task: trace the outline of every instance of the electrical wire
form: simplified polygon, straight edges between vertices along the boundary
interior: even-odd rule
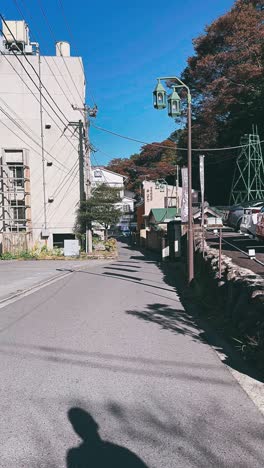
[[[60,182],[53,195],[55,197],[57,197],[67,182],[67,181],[71,176],[74,171],[75,173],[76,168],[78,164],[78,158],[70,169],[68,173],[69,174],[66,174],[61,182]]]
[[[62,17],[66,26],[66,28],[69,34],[72,39],[73,43],[75,43],[75,39],[74,34],[73,34],[69,23],[67,17],[62,1],[63,0],[58,0],[58,4],[60,9],[62,12]],[[85,82],[88,83],[87,76],[82,62],[80,58],[81,57],[78,57],[80,65],[83,71],[85,78]],[[90,95],[94,105],[96,104],[95,101],[94,96],[92,92],[91,87],[89,91],[88,91]]]
[[[39,74],[33,65],[29,60],[26,54],[22,51],[21,50],[21,54],[25,59],[26,61],[30,66],[36,75],[39,81],[39,85],[38,83],[37,85],[31,76],[27,71],[24,65],[19,59],[19,57],[14,50],[12,50],[13,56],[14,54],[19,61],[23,68],[26,72],[30,79],[37,88],[39,90],[40,90],[40,86],[45,90],[51,100],[55,105],[59,111],[63,116],[65,118],[66,124],[68,123],[68,119],[65,115],[52,96],[42,81]],[[54,113],[62,123],[65,127],[65,123],[57,113],[51,105],[45,96],[43,94],[43,97],[47,103],[52,109]],[[17,41],[16,39],[2,15],[0,13],[0,17],[12,36],[14,40],[14,41],[17,45]],[[6,41],[8,40],[2,30],[0,30]]]
[[[41,148],[41,144],[36,141],[30,134],[26,132],[20,124],[14,120],[12,116],[10,116],[0,105],[0,111],[21,131],[32,141],[38,146]],[[4,125],[22,141],[31,148],[35,152],[41,156],[41,153],[38,153],[35,148],[34,148],[27,143],[18,135],[5,125],[5,124],[1,119],[1,123]],[[48,154],[48,155],[65,169],[68,170],[68,168],[51,154],[46,150],[45,149],[45,153]],[[43,158],[47,161],[49,161],[49,159],[45,158]],[[61,171],[60,167],[56,165],[56,167],[58,167]]]
[[[11,114],[9,115],[13,114],[15,119],[22,123],[23,123],[24,127],[28,129],[30,133],[31,134],[35,136],[38,139],[41,137],[34,132],[32,130],[20,117],[6,102],[3,98],[0,97],[0,101],[4,104]],[[52,150],[62,136],[61,134],[59,137],[52,146],[49,150],[49,152],[50,154]],[[42,176],[40,176],[36,183],[38,186],[40,179],[42,179]],[[67,141],[66,142],[67,144]]]
[[[33,139],[31,135],[26,132],[21,125],[16,122],[3,108],[0,108],[0,109],[9,120],[10,120],[29,138],[38,146],[41,147],[41,146],[37,141]],[[27,71],[15,53],[12,55],[16,55],[16,57],[19,61],[22,66],[31,80],[38,89],[39,91],[39,87],[36,84],[31,78]],[[19,136],[19,135],[14,132],[3,122],[2,122],[5,127],[9,129],[9,130],[23,141]],[[41,83],[40,77],[38,73],[37,73],[35,69],[30,62],[29,63],[37,75]],[[47,151],[45,149],[45,153],[49,154],[49,155],[52,159],[56,160],[56,158]],[[61,135],[59,137],[55,142],[52,148],[56,145],[57,141],[61,138],[64,133],[64,130]],[[47,92],[50,96],[54,102],[56,104],[52,97],[47,90],[45,86],[45,88]],[[53,108],[52,107],[53,112],[57,115],[58,118],[60,118]],[[59,160],[58,162],[61,166],[65,167]],[[74,179],[77,175],[77,173],[74,173],[73,175]],[[30,147],[35,151],[35,150],[32,146],[28,145]],[[46,100],[50,107],[51,107],[49,103],[46,98]],[[62,184],[64,185],[60,188],[62,189],[65,184]],[[5,35],[2,33],[5,38],[6,39]],[[74,150],[76,151],[76,149],[74,146]],[[3,55],[7,58],[4,53]],[[5,24],[7,23],[3,20]],[[29,88],[31,92],[33,91]],[[8,60],[8,59],[6,60],[10,63]],[[39,153],[35,152],[38,154],[41,154]],[[31,128],[30,131],[32,132]],[[28,58],[26,57],[25,57],[26,59]],[[60,191],[59,189],[59,191],[58,194]],[[1,18],[1,14],[0,16]]]
[[[57,214],[59,208],[66,199],[69,194],[71,194],[70,188],[74,182],[75,181],[76,183],[75,185],[79,182],[74,180],[75,179],[79,170],[78,164],[75,173],[73,173],[67,182],[69,182],[69,184],[65,190],[65,197],[64,195],[58,205],[54,208],[54,211],[49,218],[49,223],[55,214]],[[64,213],[63,216],[64,218],[66,215],[66,213]]]
[[[54,57],[49,57],[51,58],[59,73],[59,75],[62,79],[68,90],[70,96],[71,96],[72,100],[71,102],[68,96],[65,92],[53,70],[49,63],[49,62],[45,56],[45,55],[41,56],[41,57],[45,62],[63,94],[66,99],[72,108],[73,103],[74,105],[73,95],[65,78],[60,69]],[[24,21],[27,22],[21,8],[20,7],[17,0],[12,0],[15,5],[19,13]],[[36,41],[36,42],[40,42],[39,41],[35,35],[36,34],[32,34]],[[78,109],[78,110],[82,116],[83,115],[82,111]],[[38,35],[41,36],[39,32],[38,30]],[[31,33],[32,29],[30,29]]]
[[[51,26],[46,13],[43,7],[42,2],[41,0],[37,0],[38,5],[47,25],[51,35],[56,44],[56,38],[54,32]],[[60,54],[63,60],[65,66],[68,72],[74,86],[80,99],[81,103],[82,106],[83,104],[83,98],[80,93],[76,85],[75,81],[72,76],[66,62],[65,58],[60,51]]]
[[[33,96],[37,101],[40,105],[40,100],[28,85],[21,75],[7,58],[8,56],[5,54],[0,50],[0,54],[2,55],[22,81]],[[65,132],[65,128],[62,130],[47,109],[42,105],[42,107],[54,123],[59,130],[59,131],[63,133]],[[65,134],[65,137],[74,149],[76,150],[75,146],[73,144],[67,136]],[[28,73],[26,69],[26,73],[31,79],[39,91],[39,88],[34,81],[30,76]],[[48,103],[53,111],[54,111],[53,107]],[[18,59],[21,65],[23,66],[23,65],[19,59]],[[71,136],[75,135],[72,131]],[[16,58],[18,58],[18,57],[15,53]]]
[[[101,167],[98,162],[97,157],[96,159],[95,152],[93,151],[91,152],[93,157],[96,164],[96,167],[100,168]],[[109,185],[109,182],[107,180],[105,175],[103,171],[102,170],[102,174],[105,181],[105,183]]]
[[[19,121],[19,122],[23,123],[23,126],[29,130],[31,134],[35,136],[37,139],[40,138],[39,134],[35,134],[37,133],[33,131],[31,127],[29,127],[25,121],[14,111],[2,97],[0,97],[1,102],[4,104],[9,111],[11,113],[15,116],[14,119]],[[51,152],[54,148],[58,142],[63,136],[63,133],[61,133],[49,150],[48,154],[50,155]],[[61,152],[64,149],[67,143],[67,141],[66,141],[64,146],[61,148]]]
[[[59,194],[60,194],[64,187],[72,178],[75,179],[76,177],[76,184],[79,180],[77,176],[78,170],[78,161],[76,161],[73,166],[65,176],[63,181],[61,181],[65,183],[59,185],[61,186],[58,192],[57,191],[59,187],[57,189],[52,196],[58,198]],[[69,188],[67,188],[65,192],[65,195],[57,206],[55,211],[52,215],[50,219],[53,217],[56,211],[61,205],[63,200],[65,199],[69,192]],[[42,213],[40,212],[38,216],[36,218],[34,224],[38,223],[42,217]],[[54,205],[50,204],[49,203],[48,207],[49,212],[53,206]],[[72,173],[72,169],[74,169],[73,171]],[[77,172],[76,170],[77,167]]]
[[[117,133],[96,125],[92,122],[90,122],[91,126],[96,129],[113,135],[126,140],[132,141],[146,145],[153,146],[161,148],[169,149],[174,147],[172,147],[158,144],[159,143],[151,143],[130,137]],[[192,148],[192,151],[201,153],[204,152],[223,151],[239,149],[240,148],[248,147],[249,145],[247,144],[245,145],[231,146],[227,147],[215,148]],[[178,147],[175,142],[175,149],[182,151],[188,151],[188,148],[186,148]],[[260,143],[264,143],[263,139]]]
[[[31,133],[33,135],[37,138],[40,138],[40,135],[33,131],[21,117],[14,111],[2,97],[0,97],[0,100],[4,105],[7,109],[6,112],[8,112],[8,110],[11,114],[9,115],[13,114],[14,116],[13,118],[17,120],[22,123],[23,123],[23,126],[28,129]]]
[[[35,83],[35,82],[31,76],[28,72],[16,53],[12,51],[15,56],[25,71],[27,75],[40,92],[40,83],[42,87],[43,86],[46,91],[56,105],[57,105],[47,89],[43,84],[41,80],[39,75],[24,53],[22,53],[22,54],[33,69],[39,79],[39,85]],[[6,56],[6,54],[4,54],[0,51],[1,53],[6,59],[15,71],[20,77],[30,91],[40,104],[40,100],[35,95],[32,91],[24,81],[22,77],[18,73],[16,69],[12,66]],[[55,114],[63,124],[65,127],[65,124],[46,98],[42,93],[42,96],[53,111]],[[18,43],[17,42],[15,38],[7,24],[2,15],[0,13],[0,16],[5,24],[12,35],[14,39],[15,42]],[[47,113],[53,121],[57,127],[61,130],[55,120],[51,117],[49,113],[45,108],[46,107],[42,106],[43,108]],[[68,120],[64,113],[61,111],[65,118],[68,126]],[[71,145],[75,148],[74,146],[67,136],[65,136],[68,140]],[[2,30],[0,30],[5,38],[7,40],[5,35]],[[72,136],[74,133],[73,131]],[[58,106],[57,107],[60,109]]]

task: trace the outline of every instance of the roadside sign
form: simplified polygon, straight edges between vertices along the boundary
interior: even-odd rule
[[[181,219],[182,223],[187,223],[188,221],[188,170],[187,168],[183,168],[181,169],[182,181],[182,192],[181,211]]]
[[[65,238],[64,243],[64,256],[74,257],[74,256],[78,257],[80,254],[80,250],[79,241],[77,240],[66,240]]]

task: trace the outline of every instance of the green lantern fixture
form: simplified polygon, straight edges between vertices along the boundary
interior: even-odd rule
[[[173,87],[173,91],[171,95],[169,96],[168,101],[168,114],[169,116],[174,118],[180,115],[181,113],[181,100],[176,90],[176,87]]]
[[[159,79],[156,87],[153,92],[153,102],[154,108],[160,110],[166,108],[167,104],[167,97],[166,92],[163,86],[160,81]]]

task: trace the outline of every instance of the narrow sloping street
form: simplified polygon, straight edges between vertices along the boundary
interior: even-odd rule
[[[138,252],[123,246],[117,261],[76,272],[0,310],[1,440],[1,467],[24,468],[56,468],[81,466],[134,467],[146,466],[150,468],[230,467],[239,468],[264,468],[264,418],[210,346],[202,340],[201,331],[185,312],[174,287],[167,284],[158,265]]]

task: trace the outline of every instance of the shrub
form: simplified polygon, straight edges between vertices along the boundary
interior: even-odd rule
[[[104,242],[105,247],[107,251],[111,252],[115,251],[117,247],[117,243],[115,239],[112,238]]]
[[[16,255],[9,252],[4,252],[6,253],[2,253],[0,256],[0,259],[3,260],[9,260],[16,259],[17,257]]]

